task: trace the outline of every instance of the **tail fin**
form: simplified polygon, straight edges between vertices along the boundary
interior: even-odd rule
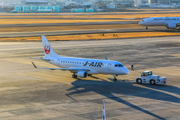
[[[103,116],[102,120],[106,120],[106,116],[105,107],[105,101],[103,99]]]
[[[46,38],[45,36],[41,36],[43,45],[43,48],[44,54],[46,58],[51,57],[61,57],[56,53],[55,53],[50,44]]]

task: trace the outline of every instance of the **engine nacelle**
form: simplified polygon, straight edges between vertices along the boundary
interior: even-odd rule
[[[177,27],[176,23],[168,23],[167,26],[168,29],[175,29]]]
[[[88,76],[87,72],[83,71],[79,71],[78,73],[77,71],[77,76],[81,78],[86,78]]]

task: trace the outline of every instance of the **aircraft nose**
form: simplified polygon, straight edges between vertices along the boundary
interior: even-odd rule
[[[125,66],[123,72],[125,75],[130,73],[129,72],[129,71]]]
[[[142,21],[141,22],[140,20],[139,25],[142,25]]]

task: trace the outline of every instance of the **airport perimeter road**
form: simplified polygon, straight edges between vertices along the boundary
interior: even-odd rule
[[[28,58],[29,57],[38,57],[43,56],[42,42],[0,42],[0,113],[0,119],[3,120],[102,120],[102,101],[105,99],[107,120],[160,120],[179,120],[180,118],[180,67],[180,44],[179,37],[159,37],[157,38],[146,38],[128,39],[112,40],[90,41],[52,41],[50,42],[55,52],[63,56],[86,57],[84,58],[104,59],[104,55],[105,53],[110,60],[116,60],[122,62],[126,67],[130,69],[130,65],[133,63],[136,71],[130,71],[130,75],[118,76],[117,82],[112,82],[113,76],[111,75],[95,75],[82,79],[74,79],[71,77],[72,73],[65,71],[56,71],[35,69],[31,63],[32,60],[38,67],[56,67],[45,62]],[[162,76],[167,76],[168,84],[164,86],[143,85],[133,84],[133,80],[141,74],[141,72],[145,70],[153,70],[153,73]]]
[[[96,30],[98,29],[94,30],[72,30],[68,31],[70,30],[64,31],[44,31],[28,32],[1,32],[0,34],[0,38],[19,37],[29,37],[45,35],[47,36],[64,35],[69,35],[86,34],[103,33],[118,33],[135,32],[175,32],[179,33],[179,30],[178,29],[174,30],[175,29],[168,30],[167,28],[163,27],[152,27],[147,30],[144,28],[139,28],[123,29],[102,29]]]

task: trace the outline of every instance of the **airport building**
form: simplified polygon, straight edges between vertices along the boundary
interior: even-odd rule
[[[180,4],[180,0],[171,0],[171,4],[172,3]]]
[[[22,5],[27,5],[32,6],[30,5],[37,6],[43,6],[41,5],[45,6],[49,5],[49,2],[47,1],[37,1],[33,0],[35,1],[25,0],[27,1],[22,1]]]
[[[158,4],[165,4],[166,5],[170,4],[171,0],[148,0],[148,3],[153,4],[157,3]]]
[[[134,5],[135,7],[141,4],[142,4],[142,0],[134,0]]]
[[[0,3],[9,4],[21,4],[21,0],[0,0]]]
[[[152,4],[157,3],[158,0],[148,0],[148,3]]]
[[[170,0],[158,0],[158,4],[162,4],[166,5],[170,4]]]

